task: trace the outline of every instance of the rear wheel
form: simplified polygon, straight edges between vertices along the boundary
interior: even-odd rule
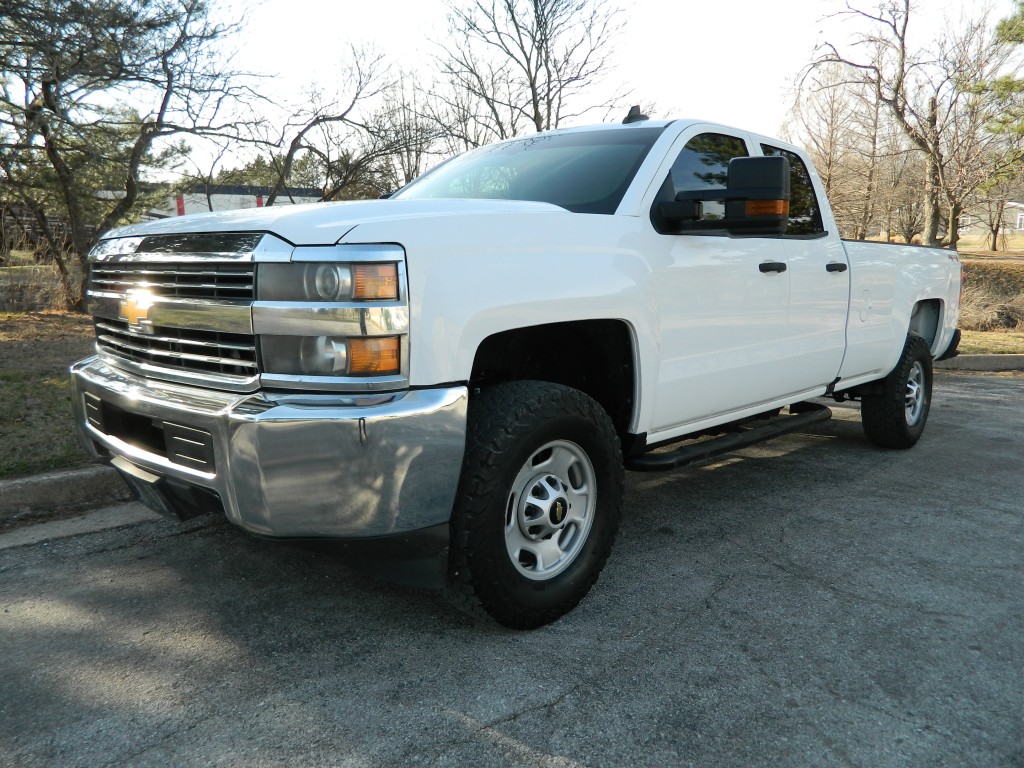
[[[932,361],[928,344],[919,336],[911,334],[908,338],[899,362],[886,378],[881,381],[877,391],[863,396],[862,401],[862,423],[866,436],[871,442],[883,447],[903,449],[912,447],[918,440],[923,432],[930,408],[932,384]]]
[[[608,556],[618,525],[623,488],[623,471],[618,439],[608,415],[595,401],[577,390],[551,383],[526,381],[501,384],[481,393],[471,405],[467,449],[459,493],[453,514],[449,597],[472,613],[484,612],[505,626],[526,630],[548,623],[571,611],[593,586]]]

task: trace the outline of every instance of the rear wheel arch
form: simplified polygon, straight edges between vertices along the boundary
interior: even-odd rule
[[[942,327],[941,322],[943,307],[940,299],[926,299],[917,302],[912,309],[908,329],[908,335],[914,335],[920,337],[928,344],[929,348],[933,349]]]

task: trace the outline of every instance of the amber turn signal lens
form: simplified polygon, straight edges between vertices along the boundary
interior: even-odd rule
[[[397,264],[393,263],[385,264],[352,264],[353,280],[353,300],[398,300],[398,275]]]
[[[400,370],[400,341],[398,337],[389,337],[385,338],[350,338],[348,343],[349,365],[349,375],[381,375],[398,374]]]
[[[766,215],[775,215],[788,216],[789,210],[789,201],[785,200],[752,200],[745,203],[745,216]]]

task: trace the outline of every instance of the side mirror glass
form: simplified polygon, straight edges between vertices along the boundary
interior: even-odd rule
[[[659,203],[659,210],[661,218],[676,231],[684,228],[686,222],[693,222],[701,219],[703,214],[703,206],[700,200],[684,199]]]

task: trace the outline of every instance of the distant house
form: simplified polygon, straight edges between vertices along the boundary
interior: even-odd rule
[[[1010,217],[1010,228],[1018,232],[1024,232],[1024,201],[1011,201],[1007,203],[1007,211]]]
[[[1006,201],[1004,209],[1001,234],[1009,236],[1024,236],[1024,200]],[[988,227],[985,220],[973,214],[962,218],[961,223],[961,231],[971,234],[984,234],[988,232]]]
[[[165,204],[152,207],[147,211],[147,218],[154,219],[204,212],[263,207],[272,190],[270,187],[251,185],[197,184],[173,194],[167,195]],[[285,187],[277,196],[274,205],[304,204],[318,202],[321,198],[321,191],[315,188],[295,187]]]

